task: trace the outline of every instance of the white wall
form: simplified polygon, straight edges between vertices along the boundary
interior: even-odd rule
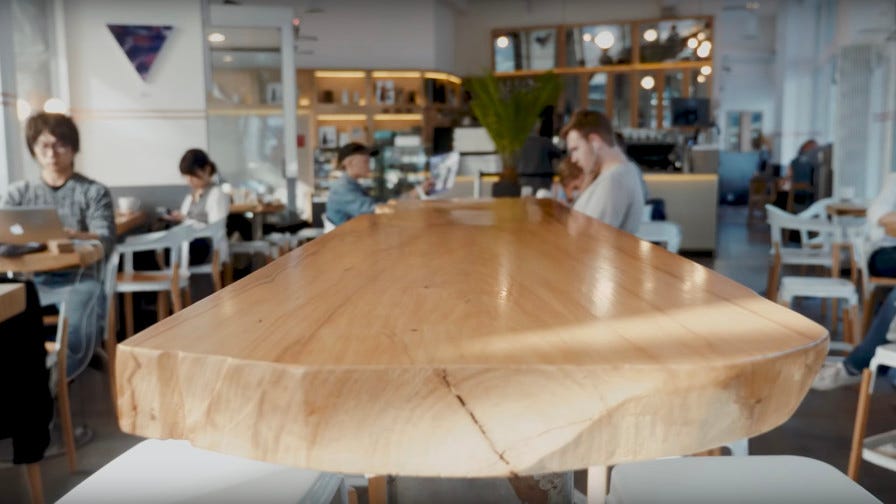
[[[434,61],[433,68],[450,72],[455,72],[455,8],[445,2],[437,0],[434,5],[434,26],[433,30],[434,36]]]
[[[200,0],[155,0],[151,2],[135,0],[80,0],[65,3],[65,26],[72,113],[81,132],[81,152],[75,164],[79,171],[110,186],[182,184],[177,163],[184,151],[192,147],[207,148],[202,17]],[[145,25],[172,25],[173,29],[144,82],[107,28],[106,23]]]
[[[314,54],[298,54],[296,60],[298,68],[340,68],[383,69],[410,68],[450,70],[439,65],[437,61],[445,55],[437,54],[436,41],[439,28],[435,27],[437,0],[391,0],[387,2],[378,2],[366,0],[336,0],[312,2],[308,0],[243,0],[241,5],[276,5],[293,7],[297,16],[301,19],[301,35],[318,37],[316,41],[299,41],[300,50],[311,50]],[[439,6],[439,14],[443,16],[454,13],[451,9]],[[306,13],[310,6],[322,9],[319,13]],[[449,45],[453,46],[453,41],[448,41]]]

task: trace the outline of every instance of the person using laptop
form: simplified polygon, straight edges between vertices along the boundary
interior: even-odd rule
[[[369,178],[371,174],[370,163],[371,156],[377,155],[379,151],[358,143],[353,142],[345,145],[338,150],[337,161],[338,168],[344,171],[344,176],[331,185],[326,205],[325,215],[333,225],[337,226],[359,215],[374,213],[389,213],[391,206],[387,204],[378,204],[359,183],[360,179]],[[425,194],[433,188],[432,180],[427,180],[423,185]],[[416,197],[418,193],[415,188],[405,193],[402,197]]]
[[[113,205],[109,190],[100,183],[75,172],[74,158],[79,151],[79,133],[73,120],[66,115],[40,112],[30,117],[26,124],[25,133],[27,148],[40,167],[40,178],[35,181],[26,180],[12,183],[0,202],[2,207],[55,207],[68,237],[81,240],[96,240],[103,245],[106,256],[112,251],[116,240]],[[66,310],[69,321],[68,377],[73,378],[85,368],[91,357],[95,346],[101,338],[105,307],[100,279],[102,270],[101,265],[83,271],[75,270],[43,273],[35,276],[34,280],[39,292],[67,287]]]

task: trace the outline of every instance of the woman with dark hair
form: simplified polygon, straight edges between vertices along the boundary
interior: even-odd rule
[[[168,216],[168,220],[179,222],[190,220],[205,224],[212,223],[229,216],[230,198],[216,183],[217,168],[202,149],[190,149],[181,158],[179,168],[181,173],[188,184],[191,190],[184,200],[179,211],[173,212]]]
[[[162,218],[174,222],[194,222],[202,224],[213,223],[228,217],[230,208],[230,196],[224,192],[216,182],[217,167],[202,149],[189,149],[182,157],[179,166],[180,171],[190,188],[190,192],[185,198],[179,211],[175,211]],[[206,262],[211,253],[211,243],[204,239],[197,239],[190,243],[190,264],[200,264]],[[221,256],[227,258],[228,254],[226,250],[221,250]],[[221,243],[220,247],[226,247],[227,243]]]

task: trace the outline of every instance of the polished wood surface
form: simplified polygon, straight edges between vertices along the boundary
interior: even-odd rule
[[[0,285],[0,323],[24,311],[26,304],[25,288],[23,284],[19,283],[5,283]]]
[[[146,213],[142,211],[135,212],[130,212],[126,213],[116,212],[114,217],[116,228],[116,234],[119,236],[123,235],[137,228],[145,223],[147,219]]]
[[[791,417],[827,353],[827,331],[815,323],[702,266],[548,200],[506,199],[457,202],[402,202],[393,214],[361,216],[120,344],[117,352],[118,419],[123,431],[147,437],[188,439],[197,447],[278,463],[337,472],[437,476],[491,476],[540,473],[695,452],[770,430]]]
[[[66,269],[90,265],[103,258],[103,251],[101,246],[84,243],[76,243],[74,252],[62,253],[54,253],[47,251],[28,254],[16,257],[0,257],[0,272],[36,273]]]

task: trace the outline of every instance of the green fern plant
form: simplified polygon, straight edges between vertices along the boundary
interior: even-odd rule
[[[515,157],[534,127],[544,107],[556,104],[562,90],[562,82],[556,74],[548,72],[538,76],[526,83],[516,83],[500,80],[492,73],[468,79],[464,82],[472,95],[470,105],[473,113],[481,125],[487,130],[495,144],[497,152],[501,155],[505,170],[515,168]]]

